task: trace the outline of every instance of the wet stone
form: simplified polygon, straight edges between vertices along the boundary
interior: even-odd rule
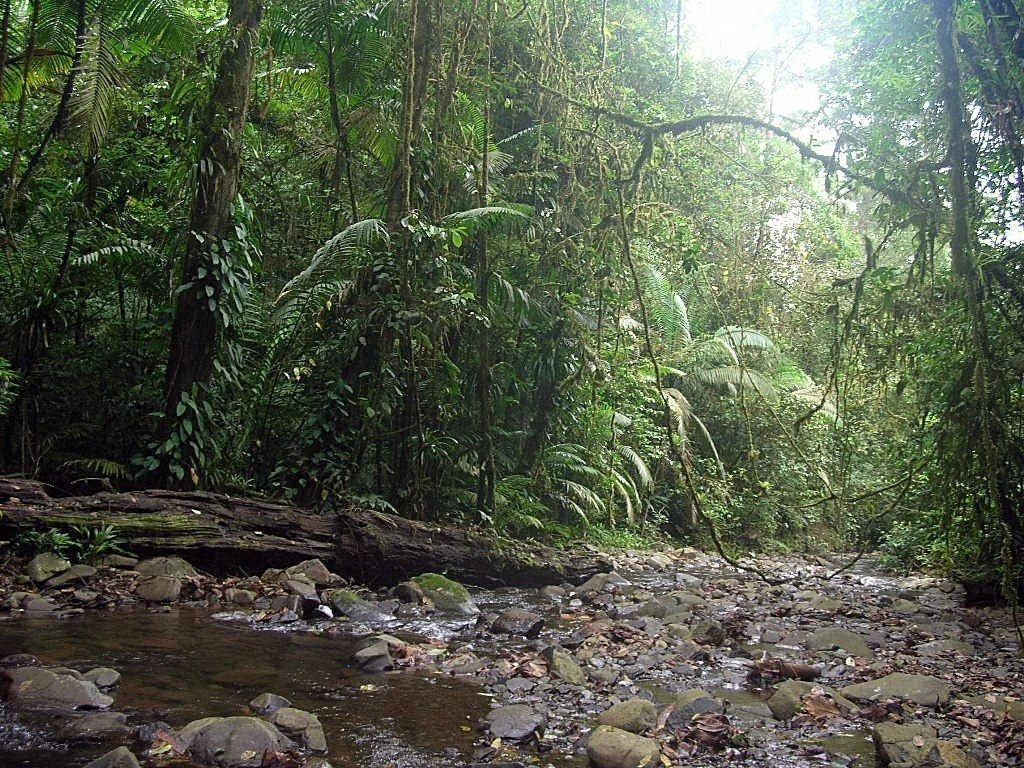
[[[280,709],[291,706],[291,701],[284,697],[271,693],[262,693],[251,700],[249,703],[250,708],[261,714],[271,714]]]
[[[326,737],[322,726],[318,718],[313,714],[306,711],[290,707],[283,707],[272,713],[271,722],[284,733],[296,739],[307,749],[314,752],[323,753],[327,751]]]
[[[547,718],[542,714],[535,711],[529,706],[521,704],[514,704],[497,708],[489,713],[486,718],[491,736],[511,741],[523,741],[533,737],[538,737],[542,734],[547,723]]]
[[[134,754],[127,747],[121,746],[84,765],[84,768],[139,768],[140,764]]]
[[[229,588],[224,591],[224,597],[225,601],[238,605],[251,605],[255,600],[257,595],[255,591],[239,588]]]
[[[109,711],[102,712],[91,712],[71,719],[60,731],[60,738],[72,741],[99,741],[113,735],[129,733],[130,729],[127,724],[127,717],[124,713]]]
[[[293,743],[273,725],[262,720],[249,717],[229,717],[225,718],[207,718],[187,724],[178,735],[187,747],[187,753],[195,762],[219,768],[260,768],[265,764],[267,756],[288,749]]]
[[[4,670],[3,675],[9,682],[7,693],[7,699],[14,707],[35,710],[77,710],[104,709],[110,706],[114,699],[101,693],[93,683],[37,667],[23,667]]]
[[[491,625],[491,631],[504,634],[524,636],[530,638],[537,636],[544,625],[544,618],[537,614],[520,608],[511,608],[501,613]]]
[[[117,685],[121,678],[121,674],[116,670],[106,667],[98,667],[90,670],[83,674],[84,679],[94,684],[99,688],[103,689],[113,687]]]

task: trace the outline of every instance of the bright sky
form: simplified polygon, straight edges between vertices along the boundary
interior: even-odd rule
[[[830,55],[829,50],[817,42],[818,36],[814,32],[817,23],[816,0],[683,0],[684,24],[696,55],[700,57],[731,60],[741,66],[748,64],[750,71],[767,90],[774,88],[773,112],[783,116],[792,116],[802,111],[815,109],[818,105],[818,89],[806,78],[809,70],[827,63]]]

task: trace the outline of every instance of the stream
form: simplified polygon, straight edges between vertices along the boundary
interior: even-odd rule
[[[510,588],[472,592],[481,617],[444,616],[413,608],[362,623],[322,619],[276,624],[253,620],[253,612],[185,605],[159,610],[88,611],[72,618],[10,618],[0,622],[0,656],[29,652],[46,664],[85,670],[102,665],[122,672],[114,708],[129,715],[131,725],[162,722],[177,728],[197,718],[248,714],[247,702],[264,691],[279,694],[319,717],[327,737],[330,766],[369,768],[450,768],[514,760],[560,768],[586,765],[585,735],[609,704],[635,696],[669,706],[686,690],[703,689],[724,706],[735,738],[725,750],[700,749],[679,765],[816,766],[877,766],[866,713],[779,722],[765,703],[777,682],[750,676],[758,659],[784,659],[814,663],[823,673],[821,683],[835,688],[899,668],[949,679],[959,696],[1018,691],[1024,667],[1014,657],[1005,611],[981,612],[991,625],[982,627],[954,588],[933,579],[903,579],[882,574],[870,560],[832,583],[822,580],[828,568],[794,558],[774,564],[793,584],[769,590],[712,558],[651,568],[642,555],[631,555],[620,570],[631,585],[584,597]],[[0,766],[14,768],[78,767],[128,738],[82,743],[62,738],[63,717],[12,711],[0,703]],[[358,636],[381,632],[443,648],[446,658],[477,660],[469,675],[439,663],[376,673],[360,672],[352,662]],[[533,747],[512,748],[491,739],[481,723],[493,706],[519,702],[545,714],[547,730]],[[725,628],[725,636],[700,645],[673,637],[673,626],[659,618],[658,601],[682,591],[693,596],[695,617]],[[852,659],[843,649],[806,651],[811,630],[839,626],[860,633],[875,650],[870,660]],[[572,685],[538,666],[538,652],[555,643],[572,650],[590,680]],[[538,636],[519,637],[488,630],[491,621],[513,608],[537,613],[546,620]],[[915,710],[914,715],[938,726],[939,734],[979,751],[988,745],[943,710]],[[972,652],[989,661],[989,668],[968,671],[963,662]],[[618,634],[602,635],[592,628],[611,625]]]

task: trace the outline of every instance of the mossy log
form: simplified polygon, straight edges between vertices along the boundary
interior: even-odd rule
[[[590,550],[565,551],[505,541],[496,544],[493,534],[473,527],[435,525],[352,506],[332,513],[320,513],[276,502],[211,493],[151,490],[53,498],[42,484],[33,481],[0,478],[0,536],[10,540],[24,531],[75,526],[113,525],[125,541],[127,549],[139,556],[178,554],[211,573],[257,573],[268,567],[285,567],[306,558],[319,557],[331,570],[367,583],[391,583],[428,571],[441,572],[467,584],[533,586],[565,582],[577,583],[613,567],[609,559]]]

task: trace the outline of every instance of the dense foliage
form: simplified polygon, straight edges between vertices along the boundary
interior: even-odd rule
[[[391,2],[230,0],[227,8],[185,0],[5,0],[0,47],[0,165],[3,263],[0,284],[0,466],[69,488],[153,483],[271,494],[310,504],[363,503],[411,515],[481,521],[516,535],[669,534],[723,539],[727,547],[884,544],[897,563],[972,569],[998,561],[1008,587],[1021,554],[1024,457],[1021,229],[1024,26],[1013,0],[850,0],[822,3],[823,29],[836,38],[837,59],[821,76],[822,108],[798,123],[773,116],[771,96],[745,68],[692,57],[675,30],[679,5],[654,0]]]

